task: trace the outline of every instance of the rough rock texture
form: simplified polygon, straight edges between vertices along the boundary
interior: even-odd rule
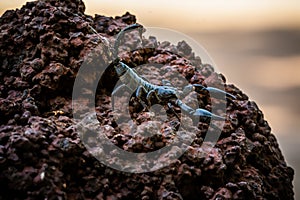
[[[138,174],[124,173],[107,167],[99,162],[87,151],[78,135],[72,114],[71,102],[72,88],[77,73],[86,56],[99,42],[98,37],[89,27],[94,27],[98,33],[107,38],[117,33],[123,28],[136,21],[135,16],[127,13],[121,17],[112,18],[99,15],[92,17],[84,14],[85,6],[81,0],[42,0],[28,3],[20,9],[6,11],[0,19],[0,184],[0,199],[166,199],[293,199],[293,188],[292,183],[294,172],[285,162],[275,137],[255,102],[249,100],[246,94],[233,85],[225,84],[225,90],[238,98],[228,102],[226,122],[220,138],[214,148],[208,152],[209,144],[202,144],[209,124],[204,121],[199,122],[195,140],[184,154],[170,166],[157,171]],[[175,71],[180,73],[191,83],[220,83],[220,76],[225,82],[225,77],[216,73],[211,66],[201,63],[201,59],[195,56],[184,41],[172,46],[169,42],[158,43],[154,37],[145,40],[143,44],[154,44],[156,48],[128,53],[123,58],[131,67],[150,62],[164,64],[161,68],[140,68],[139,73],[144,74],[152,83],[160,84],[161,79],[166,78]],[[106,134],[113,143],[126,150],[136,152],[147,152],[160,148],[169,142],[173,135],[167,127],[156,140],[119,130],[111,116],[110,101],[110,93],[117,79],[113,72],[107,71],[111,76],[102,80],[107,86],[100,85],[104,91],[97,94],[97,114],[100,124],[106,127]],[[136,133],[142,133],[149,124],[157,122],[149,117],[149,113],[140,109],[131,101],[130,112],[140,126]],[[198,94],[199,106],[210,110],[210,101],[207,96]],[[104,60],[108,59],[102,52],[101,48],[99,55]],[[181,56],[163,50],[177,51]],[[176,121],[173,116],[166,125]]]

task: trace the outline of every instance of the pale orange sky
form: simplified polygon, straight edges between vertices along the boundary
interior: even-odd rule
[[[146,26],[157,26],[175,29],[181,31],[195,31],[199,30],[206,31],[231,30],[253,30],[269,28],[300,27],[300,1],[296,0],[291,0],[287,1],[281,0],[254,0],[250,1],[232,0],[228,1],[222,0],[207,1],[191,0],[174,0],[170,1],[156,0],[147,1],[129,0],[84,0],[86,7],[86,13],[93,15],[96,13],[111,16],[121,15],[128,11],[137,16],[139,22]],[[25,0],[15,0],[3,1],[0,1],[0,13],[2,14],[5,10],[17,8],[24,4]]]

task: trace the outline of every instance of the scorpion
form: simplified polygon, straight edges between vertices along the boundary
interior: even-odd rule
[[[220,89],[212,87],[206,87],[200,84],[190,84],[184,87],[182,91],[181,91],[174,87],[172,85],[169,81],[165,80],[162,81],[163,85],[156,85],[149,82],[143,78],[139,76],[137,72],[132,68],[125,64],[118,56],[118,50],[120,45],[120,41],[125,38],[124,37],[125,32],[134,30],[138,30],[142,43],[143,43],[142,37],[142,33],[144,29],[142,25],[136,23],[126,27],[119,32],[116,38],[114,45],[112,55],[117,59],[112,63],[116,72],[116,73],[122,84],[115,89],[112,93],[112,105],[114,108],[114,101],[113,97],[117,91],[123,88],[128,89],[134,94],[141,103],[142,97],[147,100],[146,108],[149,108],[154,101],[161,105],[167,105],[180,121],[179,117],[173,109],[173,105],[180,107],[181,111],[187,114],[192,117],[199,117],[212,118],[216,120],[225,120],[225,117],[220,116],[212,113],[207,110],[200,108],[194,109],[182,102],[180,99],[184,97],[193,91],[198,92],[202,92],[204,91],[215,94],[222,94],[226,96],[235,99],[237,98],[235,96]],[[96,31],[92,29],[94,32]]]

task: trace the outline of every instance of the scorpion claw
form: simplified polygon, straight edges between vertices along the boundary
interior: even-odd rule
[[[177,99],[175,103],[177,105],[181,108],[182,111],[190,115],[190,116],[199,117],[203,117],[210,118],[221,121],[226,119],[224,117],[216,115],[204,109],[199,108],[195,110],[190,107],[182,102],[181,100]]]
[[[204,109],[199,109],[201,108],[197,109],[192,113],[190,113],[194,116],[204,117],[211,118],[217,120],[225,120],[225,118],[221,116],[216,115]]]
[[[191,92],[194,91],[198,93],[205,91],[206,91],[214,95],[225,95],[230,97],[234,99],[236,99],[237,98],[233,95],[223,90],[217,88],[211,87],[204,87],[203,85],[199,84],[189,84],[191,85],[187,85],[183,90],[183,95],[186,95]]]
[[[206,90],[210,92],[210,93],[215,95],[222,94],[228,96],[229,96],[234,99],[235,99],[237,98],[233,95],[223,90],[217,88],[211,87],[207,87]]]

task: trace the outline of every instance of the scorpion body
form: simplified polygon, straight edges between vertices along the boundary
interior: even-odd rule
[[[182,112],[186,113],[192,117],[202,117],[213,118],[217,120],[224,120],[225,118],[221,116],[216,115],[204,109],[199,108],[195,110],[184,103],[180,99],[188,94],[193,91],[199,92],[203,91],[207,91],[211,93],[218,94],[222,94],[235,99],[235,96],[217,88],[211,87],[205,87],[200,84],[190,84],[183,88],[183,90],[181,91],[174,87],[172,87],[170,82],[164,80],[162,86],[152,84],[139,76],[135,70],[131,68],[123,62],[121,60],[118,56],[118,50],[120,45],[120,41],[124,39],[124,35],[126,31],[138,30],[142,43],[143,43],[142,37],[143,27],[139,24],[136,23],[128,26],[121,30],[117,36],[113,48],[112,54],[116,59],[113,63],[113,65],[117,75],[122,83],[122,84],[115,89],[112,93],[112,105],[114,109],[114,96],[116,92],[122,88],[127,88],[131,93],[135,91],[135,95],[140,101],[143,97],[147,100],[147,105],[148,109],[154,101],[162,105],[166,105],[170,108],[179,120],[178,115],[174,112],[172,104],[180,107]],[[94,33],[95,31],[93,28],[92,30]]]
[[[113,91],[112,96],[112,104],[114,105],[113,97],[117,91],[122,88],[126,88],[130,90],[130,92],[135,92],[135,96],[140,100],[145,94],[148,106],[147,107],[149,108],[153,102],[156,102],[163,105],[167,105],[171,109],[178,119],[179,119],[178,115],[175,112],[172,107],[172,103],[180,107],[183,112],[191,116],[200,117],[204,117],[213,118],[217,120],[224,120],[225,118],[214,114],[204,109],[199,108],[195,110],[190,107],[182,102],[179,98],[184,96],[188,93],[194,90],[197,86],[202,88],[203,86],[199,84],[190,85],[186,86],[183,92],[174,87],[165,85],[159,86],[161,85],[155,85],[150,83],[139,76],[134,69],[131,68],[122,62],[119,62],[119,64],[114,66],[118,76],[120,80],[123,84],[118,87]],[[212,88],[211,90],[218,89],[216,88]]]

